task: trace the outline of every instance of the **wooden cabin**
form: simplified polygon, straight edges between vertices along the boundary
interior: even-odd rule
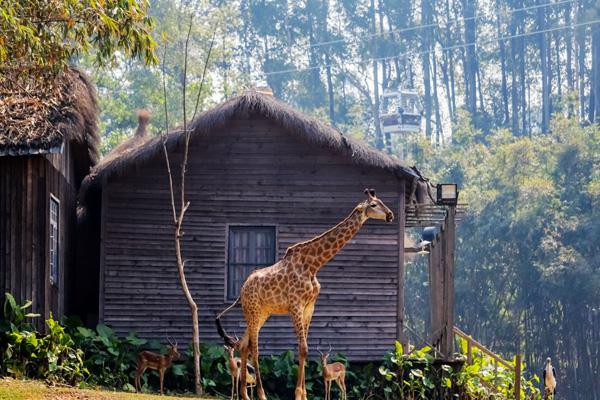
[[[4,72],[0,77],[0,294],[10,293],[20,302],[32,300],[31,310],[47,318],[51,314],[58,318],[67,312],[73,273],[74,232],[76,219],[76,196],[82,181],[99,157],[98,148],[97,116],[98,110],[94,86],[82,72],[71,69],[51,78],[42,76],[37,79]],[[39,320],[39,328],[43,327],[43,321]]]
[[[250,92],[231,99],[199,116],[191,125],[190,156],[186,181],[187,196],[190,203],[184,225],[183,251],[188,282],[199,307],[201,341],[220,342],[213,318],[237,297],[243,280],[253,269],[272,264],[293,244],[316,236],[343,220],[364,197],[363,188],[375,188],[378,195],[397,215],[393,223],[370,220],[342,251],[318,273],[322,287],[309,334],[310,347],[331,345],[354,360],[376,359],[393,346],[403,320],[403,283],[404,247],[404,204],[411,199],[419,180],[415,172],[399,161],[341,133],[332,127],[301,113],[269,95]],[[99,276],[98,308],[99,320],[111,326],[121,335],[133,329],[143,337],[164,340],[167,333],[183,342],[191,337],[189,310],[181,290],[176,269],[168,182],[161,138],[143,137],[143,131],[99,163],[85,181],[82,191],[84,206],[81,223],[97,227],[96,238],[91,238],[85,254],[100,254],[82,261],[79,267]],[[296,349],[296,339],[288,316],[271,317],[262,330],[260,344],[263,354]],[[180,164],[183,148],[182,131],[170,133],[166,142],[173,165]],[[226,315],[222,322],[229,333],[243,334],[245,324],[239,307]]]

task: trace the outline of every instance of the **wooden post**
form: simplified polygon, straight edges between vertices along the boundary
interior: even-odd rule
[[[430,246],[429,263],[430,300],[431,336],[431,340],[438,350],[443,353],[440,340],[440,334],[443,327],[443,315],[442,311],[443,305],[443,277],[441,265],[442,246],[440,235],[436,235]]]
[[[404,244],[405,226],[405,189],[406,181],[404,179],[399,180],[398,201],[398,211],[397,215],[398,225],[398,260],[397,283],[396,338],[402,345],[405,352],[407,350],[407,339],[404,332],[404,319],[405,315],[404,298],[405,264]]]
[[[521,355],[517,353],[515,363],[515,380],[514,384],[515,396],[515,400],[520,400],[521,384],[520,379],[521,381]]]
[[[443,293],[443,326],[444,330],[443,334],[442,347],[441,351],[450,359],[454,352],[453,327],[454,329],[454,269],[455,235],[455,224],[456,206],[447,206],[447,213],[442,234],[442,263],[444,280]]]
[[[472,342],[469,340],[467,340],[467,364],[470,365],[472,364]]]

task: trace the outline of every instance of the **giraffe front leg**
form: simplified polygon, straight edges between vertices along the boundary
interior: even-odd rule
[[[303,309],[295,309],[294,311],[290,310],[290,313],[294,327],[298,340],[298,356],[299,360],[298,377],[295,392],[295,400],[306,400],[305,393],[305,388],[304,381],[305,377],[304,372],[305,360],[308,353],[308,348],[303,317]]]
[[[311,321],[313,316],[315,305],[315,300],[307,305],[304,310],[303,313],[303,319],[304,331],[306,339],[306,342],[308,339],[308,334],[310,326]],[[305,383],[305,379],[303,382],[303,400],[307,400],[307,395]],[[318,296],[318,291],[317,294]]]

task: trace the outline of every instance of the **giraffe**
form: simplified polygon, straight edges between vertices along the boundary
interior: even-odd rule
[[[355,236],[367,219],[371,218],[391,222],[394,216],[391,210],[377,198],[374,189],[365,189],[366,200],[358,204],[346,218],[334,227],[313,239],[295,244],[288,248],[283,258],[271,266],[256,270],[250,274],[242,286],[239,298],[217,316],[215,320],[219,334],[229,346],[240,350],[241,358],[241,376],[242,400],[248,400],[246,388],[246,365],[250,355],[255,366],[257,389],[259,400],[266,400],[259,369],[258,337],[260,329],[272,314],[290,314],[298,342],[299,369],[295,391],[295,400],[307,400],[304,371],[305,360],[308,353],[307,336],[316,301],[320,291],[320,285],[316,277],[317,272],[330,260]],[[240,303],[247,325],[246,332],[240,341],[226,334],[219,321],[223,315]]]

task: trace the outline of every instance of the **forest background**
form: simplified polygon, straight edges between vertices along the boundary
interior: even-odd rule
[[[114,62],[100,68],[90,55],[77,62],[90,71],[98,86],[101,102],[102,149],[104,154],[135,131],[134,108],[147,108],[153,113],[153,133],[164,131],[163,73],[166,80],[169,121],[182,122],[183,51],[190,13],[195,14],[190,43],[187,93],[196,93],[202,74],[203,58],[214,39],[208,74],[200,99],[203,110],[249,88],[267,84],[278,98],[338,127],[341,131],[415,164],[435,182],[458,182],[461,200],[469,204],[469,212],[459,226],[457,249],[456,298],[456,325],[497,352],[507,355],[523,352],[529,372],[541,373],[545,358],[551,356],[557,369],[560,397],[568,400],[600,399],[600,213],[600,0],[301,0],[180,1],[154,0],[149,4],[160,63],[150,67],[116,53]],[[422,133],[404,137],[383,134],[379,128],[379,98],[384,88],[400,87],[417,89],[423,101]],[[426,328],[428,304],[425,261],[416,257],[408,268],[407,306],[408,324],[419,332]]]

